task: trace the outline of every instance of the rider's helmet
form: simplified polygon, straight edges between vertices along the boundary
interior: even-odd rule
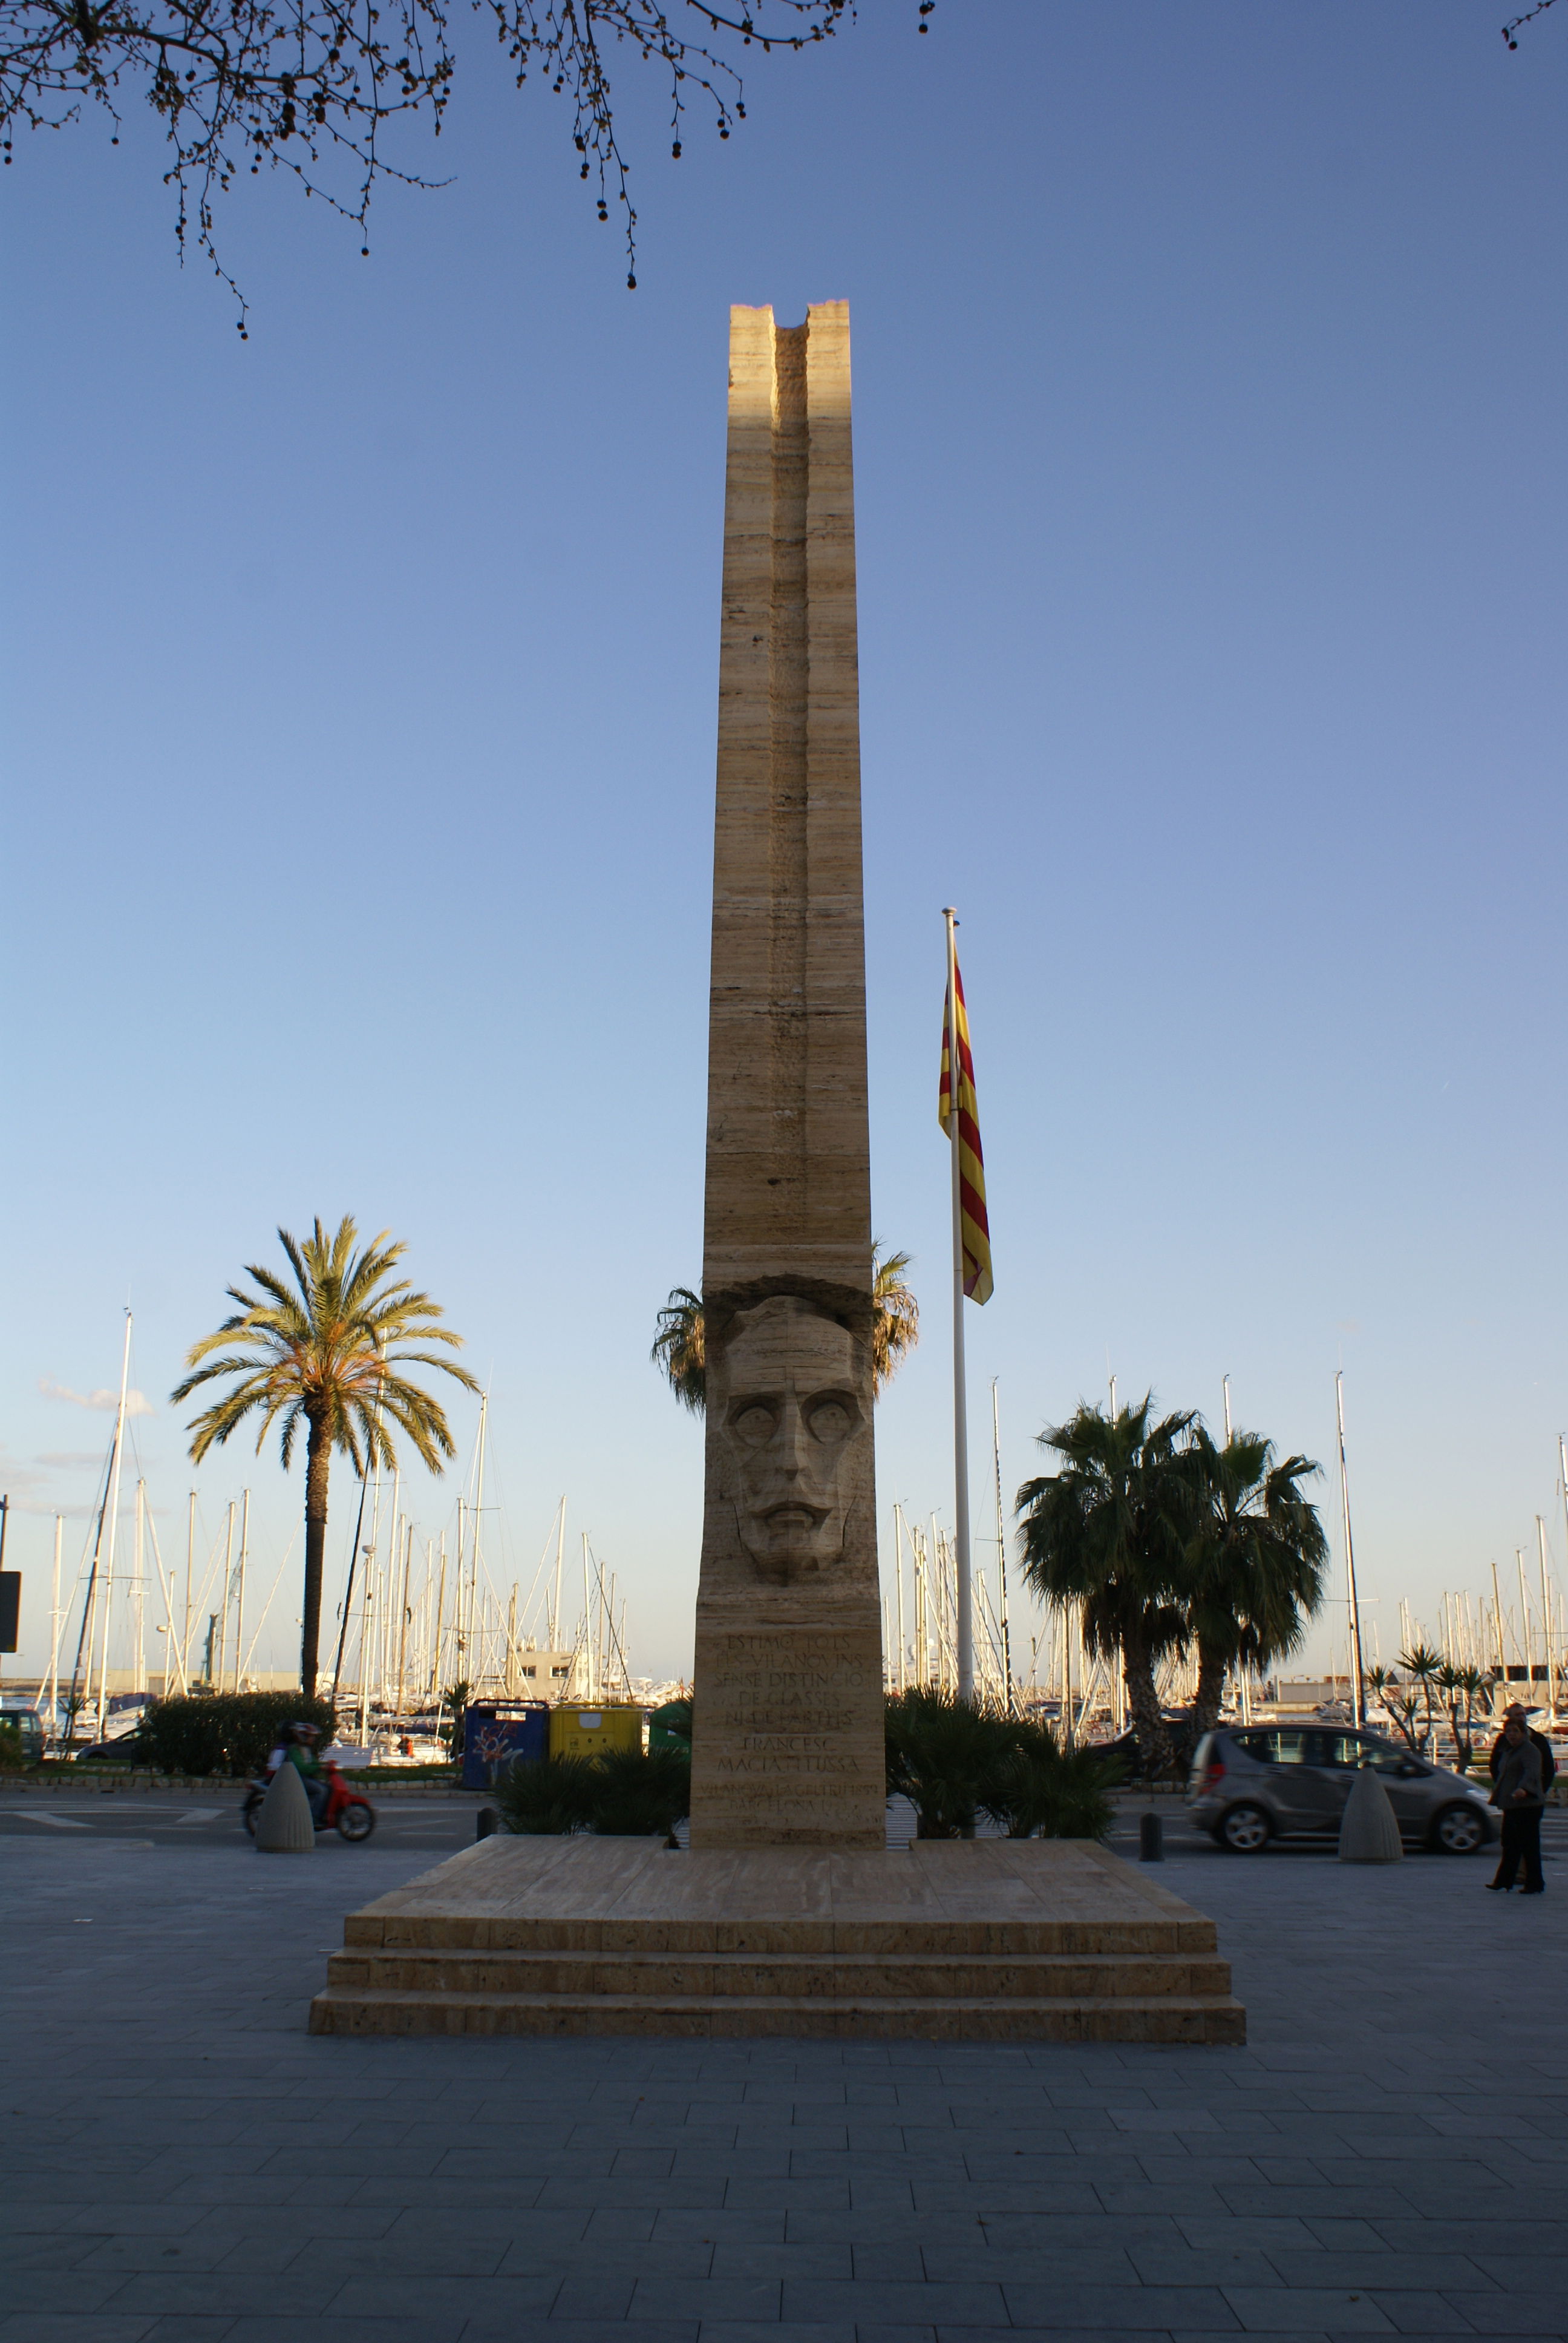
[[[306,1719],[293,1724],[288,1728],[291,1738],[300,1742],[312,1741],[318,1737],[319,1727]]]

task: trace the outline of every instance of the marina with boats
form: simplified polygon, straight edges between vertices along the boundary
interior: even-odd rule
[[[654,1708],[690,1694],[689,1683],[637,1671],[632,1654],[632,1585],[603,1559],[560,1495],[532,1567],[517,1568],[506,1523],[487,1484],[490,1400],[483,1394],[463,1485],[439,1527],[418,1519],[399,1473],[367,1473],[352,1493],[353,1529],[340,1557],[321,1686],[336,1706],[339,1746],[387,1765],[446,1762],[455,1717],[468,1702]],[[63,1755],[131,1735],[152,1701],[187,1693],[283,1692],[299,1682],[297,1669],[263,1665],[259,1656],[293,1600],[298,1531],[260,1567],[247,1487],[227,1501],[215,1522],[188,1491],[172,1546],[136,1455],[128,1390],[132,1323],[126,1315],[118,1409],[74,1574],[65,1574],[65,1515],[54,1518],[47,1668],[5,1686],[5,1712]],[[1481,1589],[1444,1591],[1430,1622],[1402,1599],[1394,1648],[1385,1660],[1379,1616],[1356,1593],[1348,1469],[1342,1435],[1339,1478],[1345,1578],[1325,1673],[1234,1670],[1226,1681],[1221,1713],[1236,1723],[1334,1720],[1379,1729],[1433,1757],[1452,1758],[1511,1702],[1522,1702],[1548,1733],[1568,1717],[1563,1599],[1544,1515],[1534,1517],[1534,1553],[1516,1548],[1511,1571],[1493,1561]],[[971,1581],[973,1691],[982,1703],[1050,1721],[1068,1745],[1121,1743],[1131,1728],[1124,1680],[1112,1657],[1090,1647],[1078,1604],[1038,1604],[1010,1570],[996,1386],[991,1387],[991,1523]],[[960,1570],[954,1536],[934,1513],[921,1521],[900,1501],[887,1510],[881,1609],[885,1692],[959,1691]],[[1177,1723],[1195,1698],[1196,1658],[1177,1651],[1155,1669],[1161,1709]],[[1568,1533],[1568,1450],[1559,1442],[1557,1492]]]

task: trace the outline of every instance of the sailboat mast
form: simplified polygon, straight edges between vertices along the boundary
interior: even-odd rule
[[[248,1532],[249,1492],[247,1487],[242,1493],[240,1550],[238,1565],[236,1631],[234,1689],[236,1696],[243,1689],[245,1596],[248,1554]]]
[[[899,1503],[894,1502],[896,1603],[898,1671],[896,1688],[900,1694],[906,1690],[905,1673],[905,1614],[902,1553],[901,1514]]]
[[[585,1674],[587,1681],[586,1700],[591,1704],[596,1694],[593,1675],[593,1652],[590,1616],[589,1550],[586,1529],[582,1534],[583,1588],[583,1640]]]
[[[49,1710],[51,1733],[57,1732],[58,1658],[61,1629],[60,1592],[64,1516],[57,1513],[55,1519],[52,1584],[51,1623],[51,1655],[49,1675]]]
[[[1336,1374],[1336,1406],[1343,1534],[1346,1563],[1351,1649],[1350,1654],[1352,1698],[1352,1723],[1358,1730],[1365,1724],[1364,1679],[1348,1477],[1342,1392],[1342,1371]]]
[[[997,1379],[991,1379],[993,1429],[993,1464],[999,1558],[1000,1599],[1000,1624],[1005,1708],[1010,1718],[1017,1712],[1011,1663],[1009,1607],[1006,1530],[1000,1453],[1000,1419]]]
[[[442,1687],[439,1683],[441,1645],[447,1568],[446,1534],[442,1531],[439,1540],[439,1565],[431,1645],[431,1694],[438,1702]]]
[[[1539,1557],[1544,1653],[1546,1674],[1548,1724],[1555,1724],[1555,1682],[1553,1661],[1552,1638],[1552,1616],[1548,1574],[1547,1551],[1543,1518],[1536,1515]]]
[[[560,1614],[562,1596],[565,1517],[567,1499],[564,1492],[559,1502],[557,1533],[557,1551],[554,1578],[554,1591],[548,1633],[548,1642],[552,1650],[560,1649]]]
[[[187,1510],[187,1552],[183,1609],[180,1673],[182,1691],[188,1686],[188,1678],[191,1600],[194,1562],[196,1502],[196,1493],[193,1490],[188,1493]]]
[[[487,1413],[487,1393],[481,1396],[479,1414],[476,1466],[476,1488],[470,1573],[472,1590],[470,1618],[471,1622],[478,1613],[486,1435]],[[484,1673],[481,1659],[477,1659],[474,1674],[477,1686]]]
[[[220,1694],[224,1688],[223,1679],[226,1664],[228,1616],[232,1603],[232,1564],[235,1505],[231,1500],[227,1505],[225,1557],[221,1584],[221,1601],[216,1653],[211,1667],[211,1688]]]
[[[108,1538],[103,1611],[104,1614],[96,1718],[96,1738],[103,1740],[106,1701],[107,1661],[125,1424],[128,1383],[128,1371],[133,1320],[127,1307],[123,1351],[121,1384],[116,1423],[108,1512]]]
[[[145,1479],[139,1476],[136,1483],[135,1516],[134,1574],[132,1584],[132,1691],[138,1694],[146,1692],[144,1591],[146,1512]]]

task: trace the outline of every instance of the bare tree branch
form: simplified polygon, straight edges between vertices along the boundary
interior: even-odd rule
[[[1555,0],[1535,0],[1535,4],[1507,23],[1501,30],[1510,50],[1516,50],[1519,45],[1516,36],[1520,29],[1543,15],[1555,4]]]
[[[447,0],[0,0],[0,148],[10,164],[15,127],[58,128],[80,119],[85,102],[103,107],[119,138],[122,100],[139,96],[161,120],[174,155],[164,181],[176,191],[176,235],[183,252],[190,234],[239,305],[238,331],[246,333],[246,303],[216,246],[215,202],[243,174],[281,167],[359,229],[367,254],[369,206],[378,179],[424,186],[437,184],[389,160],[383,148],[388,126],[416,116],[439,135],[455,74]],[[672,155],[679,157],[688,109],[699,102],[723,139],[745,116],[743,81],[724,45],[796,52],[831,36],[854,13],[854,0],[747,0],[730,8],[704,0],[672,0],[696,35],[688,40],[662,0],[469,0],[476,14],[488,19],[518,87],[533,74],[569,105],[580,178],[595,186],[598,218],[608,222],[612,202],[622,207],[628,286],[636,287],[636,216],[614,118],[607,52],[620,47],[668,78]],[[919,28],[923,34],[935,0],[919,0]]]

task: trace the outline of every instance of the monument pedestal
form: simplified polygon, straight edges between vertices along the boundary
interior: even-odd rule
[[[1142,1874],[1092,1843],[1055,1841],[918,1842],[905,1852],[780,1848],[676,1852],[647,1841],[492,1836],[346,1919],[344,1950],[331,1956],[327,1988],[311,2004],[310,2031],[322,2034],[603,2035],[1040,2040],[1241,2044],[1245,2012],[1231,1996],[1229,1965],[1217,1956],[1214,1925]]]

